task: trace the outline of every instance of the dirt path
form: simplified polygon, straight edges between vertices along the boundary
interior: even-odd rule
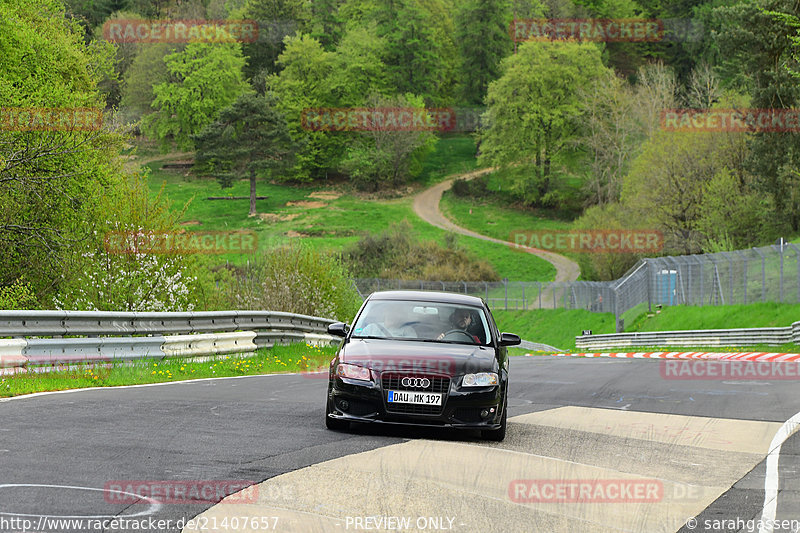
[[[464,235],[488,241],[511,246],[513,243],[479,234],[465,228],[458,226],[444,216],[439,207],[442,194],[451,187],[454,179],[471,179],[482,176],[491,172],[494,168],[488,168],[449,177],[444,181],[417,194],[413,203],[414,210],[418,216],[427,222],[437,227]],[[577,263],[559,254],[539,249],[527,248],[526,251],[551,263],[556,269],[555,282],[575,281],[581,272]]]

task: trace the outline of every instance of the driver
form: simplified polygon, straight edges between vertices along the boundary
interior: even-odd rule
[[[472,314],[468,309],[460,308],[454,311],[450,318],[450,322],[455,330],[462,331],[474,340],[476,344],[480,344],[478,337],[467,331],[472,323]],[[446,336],[448,332],[443,332],[436,340],[441,340]]]
[[[395,306],[385,305],[376,309],[378,318],[382,316],[383,320],[374,321],[367,325],[360,334],[366,336],[389,337],[416,337],[417,335],[414,329],[405,323],[405,317],[403,312]]]

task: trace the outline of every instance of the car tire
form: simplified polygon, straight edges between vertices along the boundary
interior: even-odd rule
[[[481,435],[483,439],[493,441],[499,442],[504,440],[506,434],[507,422],[507,409],[505,406],[504,409],[500,428],[493,430],[482,430]]]
[[[325,424],[327,429],[332,430],[339,431],[349,429],[349,422],[333,418],[330,415],[330,411],[329,406],[326,402]]]

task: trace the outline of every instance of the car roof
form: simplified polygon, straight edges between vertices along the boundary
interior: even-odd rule
[[[434,291],[382,291],[372,293],[368,298],[371,300],[401,300],[427,302],[444,303],[460,304],[483,307],[483,300],[478,297],[463,294]]]

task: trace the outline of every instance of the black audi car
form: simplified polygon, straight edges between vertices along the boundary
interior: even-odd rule
[[[461,294],[415,291],[374,292],[365,301],[351,326],[342,322],[329,325],[328,333],[345,338],[330,365],[326,412],[326,426],[330,429],[347,429],[351,422],[436,426],[481,430],[485,439],[501,440],[505,437],[507,413],[508,365],[507,346],[520,344],[519,336],[508,333],[499,333],[489,309],[482,299]]]

